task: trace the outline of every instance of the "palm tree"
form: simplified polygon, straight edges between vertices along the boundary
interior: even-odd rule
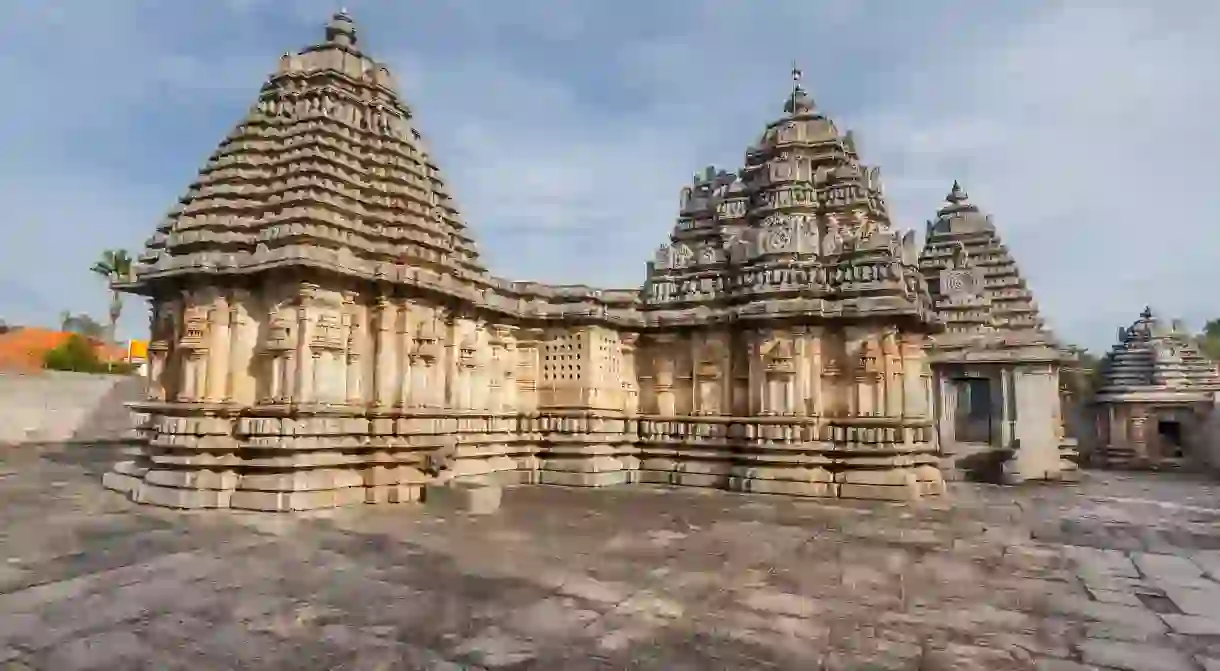
[[[109,324],[107,334],[109,342],[115,342],[117,330],[117,323],[121,315],[123,306],[121,293],[113,288],[113,283],[127,279],[132,268],[132,260],[127,251],[120,249],[104,250],[100,260],[92,266],[91,271],[106,279],[111,292],[111,300],[109,310]]]

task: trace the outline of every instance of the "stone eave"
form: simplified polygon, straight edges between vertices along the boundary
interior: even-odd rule
[[[1126,389],[1102,389],[1094,394],[1093,402],[1098,404],[1111,403],[1179,403],[1183,404],[1212,402],[1214,392],[1206,390],[1175,389],[1164,387],[1133,387]]]

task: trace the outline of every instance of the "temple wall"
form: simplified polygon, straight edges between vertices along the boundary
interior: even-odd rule
[[[154,302],[154,364],[150,367],[148,449],[142,459],[120,465],[107,482],[140,500],[181,507],[235,507],[274,510],[315,508],[350,503],[416,501],[425,483],[448,478],[590,486],[646,482],[813,496],[908,499],[942,491],[930,414],[931,379],[922,337],[879,326],[758,328],[631,333],[594,325],[537,328],[495,321],[478,312],[460,312],[419,297],[356,291],[352,287],[285,281],[251,290],[221,287],[169,296]]]

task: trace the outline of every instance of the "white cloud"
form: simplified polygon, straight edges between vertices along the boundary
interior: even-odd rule
[[[931,216],[955,177],[993,214],[1056,329],[1092,347],[1107,346],[1115,327],[1148,303],[1198,323],[1217,313],[1210,288],[1220,284],[1215,228],[1220,209],[1211,188],[1220,141],[1210,118],[1220,95],[1215,69],[1220,6],[1202,0],[1110,6],[1047,2],[1004,5],[945,0],[909,5],[877,0],[755,3],[686,0],[618,4],[549,0],[407,7],[355,0],[349,3],[369,51],[391,63],[495,273],[520,278],[626,286],[639,283],[650,251],[667,236],[675,215],[678,189],[707,163],[734,168],[765,123],[780,112],[790,60],[799,59],[814,97],[844,126],[858,130],[866,161],[880,165],[899,224],[914,227]],[[17,29],[0,27],[0,74],[37,102],[0,111],[0,194],[23,221],[41,221],[42,229],[19,228],[1,253],[0,282],[36,287],[41,297],[0,305],[0,315],[47,319],[64,307],[105,305],[86,270],[51,271],[53,263],[83,264],[102,247],[141,241],[254,94],[279,53],[315,39],[331,5],[239,0],[190,7],[119,1],[97,4],[78,1],[50,13],[41,2],[13,5]],[[136,313],[125,326],[138,333],[144,320]]]

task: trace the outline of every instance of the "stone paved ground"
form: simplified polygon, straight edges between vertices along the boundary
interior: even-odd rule
[[[1220,670],[1220,487],[1184,476],[1092,474],[1079,488],[957,486],[952,500],[911,507],[763,498],[695,490],[526,488],[508,491],[498,516],[473,518],[410,507],[367,507],[304,517],[227,513],[180,513],[134,506],[99,487],[97,475],[114,451],[79,448],[0,450],[0,669],[565,669],[957,669],[1075,671],[1096,667],[1139,671]]]

